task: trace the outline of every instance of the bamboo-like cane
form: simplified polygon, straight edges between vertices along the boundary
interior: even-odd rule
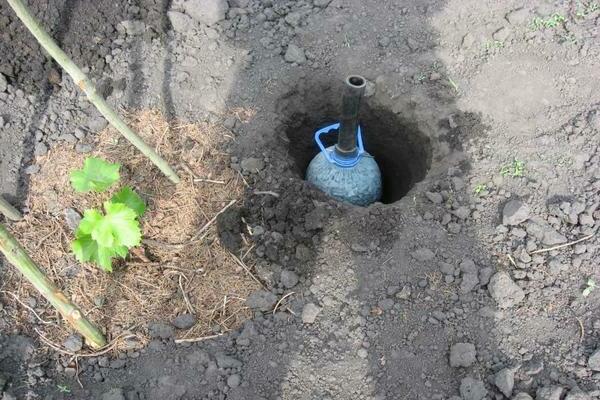
[[[128,140],[156,165],[173,183],[177,184],[180,180],[177,174],[161,156],[160,156],[150,147],[135,133],[131,130],[108,104],[98,93],[94,85],[75,63],[69,58],[65,52],[61,50],[57,44],[41,26],[21,0],[7,0],[9,4],[23,23],[47,52],[71,77],[75,82],[84,92],[89,100],[100,112],[108,122],[112,125]]]
[[[53,282],[48,279],[17,241],[1,223],[0,225],[0,250],[9,262],[17,268],[25,277],[60,313],[71,325],[72,327],[85,337],[86,343],[95,348],[100,348],[106,346],[106,340],[102,333],[85,317],[79,308],[69,301]]]
[[[1,196],[0,197],[0,213],[5,215],[8,219],[15,221],[22,219],[22,216],[20,212],[6,200]]]

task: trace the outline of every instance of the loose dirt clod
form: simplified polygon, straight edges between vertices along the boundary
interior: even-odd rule
[[[221,150],[228,139],[225,132],[209,124],[185,124],[166,121],[159,112],[150,110],[129,115],[134,128],[165,157],[180,166],[182,181],[177,187],[171,184],[127,143],[109,128],[99,134],[93,155],[120,163],[124,183],[137,189],[148,204],[148,214],[141,220],[145,244],[135,249],[127,260],[114,262],[115,272],[109,275],[90,265],[79,265],[70,253],[70,243],[73,238],[71,223],[65,216],[65,211],[82,213],[85,208],[99,207],[106,194],[78,194],[73,191],[68,181],[69,171],[81,167],[86,156],[69,147],[58,148],[37,159],[41,169],[32,179],[27,205],[30,210],[24,220],[12,226],[13,233],[20,239],[32,256],[52,279],[77,303],[87,312],[90,318],[106,330],[110,339],[125,332],[134,333],[143,342],[147,335],[146,326],[153,321],[173,321],[178,315],[193,311],[198,320],[192,327],[177,333],[180,338],[206,335],[214,329],[225,331],[238,326],[249,314],[244,302],[249,293],[258,288],[258,284],[239,264],[239,257],[228,252],[219,244],[213,222],[222,210],[239,199],[243,188],[239,175],[228,168],[228,157]],[[69,332],[55,317],[53,310],[44,304],[40,317],[57,322],[44,327],[45,338],[61,344]],[[4,283],[4,287],[18,288],[16,292],[20,298],[30,297],[38,298],[37,293],[15,273],[11,273]],[[27,310],[12,316],[24,330],[28,330]],[[199,178],[224,182],[218,185],[207,182],[198,182]]]

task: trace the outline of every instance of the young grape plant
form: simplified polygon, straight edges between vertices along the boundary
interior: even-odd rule
[[[112,272],[112,260],[116,257],[125,258],[130,248],[139,245],[142,238],[139,219],[146,210],[146,206],[142,198],[133,190],[129,187],[125,186],[103,203],[103,210],[93,209],[86,209],[75,233],[75,240],[70,244],[77,259],[81,262],[95,262],[103,271]],[[82,193],[91,191],[98,192],[103,192],[107,190],[120,180],[120,163],[110,163],[102,159],[90,157],[85,160],[83,169],[72,171],[70,178],[72,186],[76,192]]]

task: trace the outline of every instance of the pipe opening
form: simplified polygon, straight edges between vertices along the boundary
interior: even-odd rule
[[[357,88],[361,88],[365,86],[366,86],[366,82],[364,78],[360,76],[350,76],[347,78],[347,82],[348,84]]]

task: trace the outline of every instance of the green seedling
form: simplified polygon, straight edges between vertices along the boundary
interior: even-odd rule
[[[560,43],[565,43],[570,45],[574,45],[578,43],[578,39],[577,38],[574,34],[570,32],[569,32],[564,33],[559,35],[559,39]]]
[[[75,239],[71,245],[74,254],[80,262],[95,262],[103,271],[112,272],[112,259],[116,257],[126,258],[130,248],[139,245],[141,241],[141,231],[138,218],[146,211],[146,205],[139,195],[129,187],[123,187],[120,191],[113,195],[110,200],[103,202],[104,212],[96,209],[87,209],[75,233]],[[101,192],[106,190],[119,180],[119,165],[107,163],[103,160],[95,158],[87,158],[82,170],[74,171],[71,175],[71,181],[75,190],[81,192],[92,191]]]
[[[418,83],[422,83],[429,79],[435,73],[441,77],[444,73],[441,70],[442,65],[438,61],[434,61],[429,67],[423,67],[419,72],[414,75],[413,79]]]
[[[347,48],[351,48],[351,44],[349,39],[346,33],[344,36],[344,43]]]
[[[71,392],[71,390],[67,387],[69,386],[63,385],[58,384],[56,385],[59,392],[67,394]]]
[[[474,193],[478,195],[483,195],[486,191],[487,193],[487,185],[484,183],[480,183],[476,185],[474,189]]]
[[[586,283],[586,287],[584,289],[582,293],[583,297],[588,297],[591,293],[596,287],[596,283],[594,279],[590,278],[589,278]]]
[[[416,75],[416,79],[419,83],[423,83],[427,78],[427,76],[426,72],[420,72],[420,73]]]
[[[485,50],[497,49],[502,48],[504,47],[504,43],[503,41],[495,40],[488,40],[484,45]]]
[[[516,159],[513,162],[513,177],[519,177],[523,176],[524,166],[524,162]]]
[[[600,10],[600,3],[594,1],[592,2],[583,2],[585,3],[578,2],[578,8],[577,6],[576,16],[580,18],[584,18],[590,15],[599,10]]]
[[[544,23],[546,28],[554,28],[558,26],[565,21],[565,17],[562,15],[558,13],[554,13],[554,14],[545,20]]]
[[[107,201],[104,205],[105,214],[95,209],[87,209],[75,234],[76,238],[72,245],[72,249],[78,260],[82,262],[89,261],[95,262],[106,272],[112,272],[112,258],[117,257],[125,258],[129,248],[139,245],[141,240],[141,232],[136,212],[124,204]]]
[[[457,84],[449,77],[448,76],[448,81],[452,87],[453,87],[456,92],[460,91],[459,90],[459,88]]]
[[[534,30],[549,29],[555,28],[562,24],[566,20],[564,16],[559,13],[554,13],[547,18],[535,17],[529,26]]]
[[[508,176],[515,177],[522,177],[524,173],[524,169],[525,165],[524,162],[519,160],[515,158],[511,164],[502,166],[500,170],[500,174],[504,177]]]

